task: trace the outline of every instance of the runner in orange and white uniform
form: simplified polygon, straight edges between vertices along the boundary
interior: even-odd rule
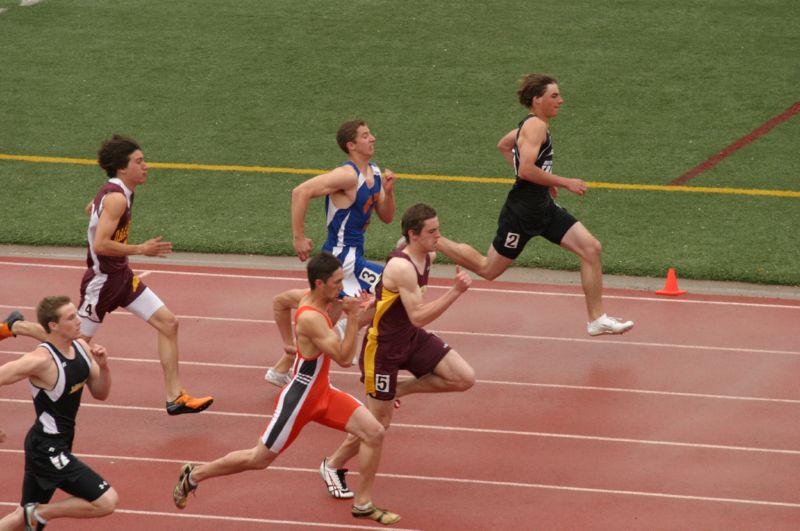
[[[280,393],[272,420],[254,448],[234,451],[210,463],[201,465],[185,464],[181,468],[178,482],[173,491],[173,499],[179,509],[185,508],[188,494],[197,488],[199,483],[215,477],[234,474],[248,470],[267,468],[295,439],[306,423],[314,421],[349,433],[359,441],[360,484],[351,513],[354,517],[371,519],[386,525],[400,521],[399,515],[378,508],[372,503],[371,491],[380,458],[384,429],[364,405],[351,396],[331,386],[329,380],[329,370],[331,359],[344,368],[351,365],[356,349],[359,317],[369,296],[357,298],[347,297],[341,303],[349,320],[342,339],[333,331],[331,319],[326,312],[329,304],[337,300],[342,289],[344,274],[341,264],[335,256],[323,251],[308,262],[307,268],[310,292],[301,299],[296,319],[296,330],[298,359],[293,379]]]
[[[330,384],[329,373],[331,358],[320,351],[310,357],[298,345],[293,377],[289,385],[284,387],[278,397],[276,409],[270,423],[260,439],[272,452],[280,453],[289,446],[308,422],[313,421],[343,431],[354,410],[362,405],[358,400],[334,387]],[[326,313],[312,306],[305,305],[298,308],[295,319],[298,323],[305,312],[316,312],[323,316],[329,328],[333,328],[330,318]]]

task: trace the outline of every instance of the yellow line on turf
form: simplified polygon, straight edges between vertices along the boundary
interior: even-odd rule
[[[647,191],[697,193],[708,193],[730,195],[765,196],[800,198],[800,191],[731,188],[721,187],[679,186],[596,182],[590,181],[586,183],[592,188],[605,189]],[[325,173],[327,170],[295,168],[252,166],[149,162],[148,166],[152,168],[189,170],[293,174],[314,175]],[[397,173],[398,178],[413,180],[493,184],[511,184],[515,180],[507,178],[459,176]],[[4,154],[0,152],[0,160],[61,164],[95,165],[96,160],[72,158]]]

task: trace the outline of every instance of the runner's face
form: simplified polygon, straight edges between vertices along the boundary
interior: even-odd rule
[[[327,302],[332,302],[337,300],[343,288],[343,270],[340,268],[334,272],[323,285],[324,295]]]
[[[141,150],[137,150],[132,153],[129,156],[128,166],[122,170],[118,171],[118,175],[123,176],[136,185],[145,183],[147,178],[147,172],[148,168]]]
[[[549,84],[547,87],[545,92],[541,98],[536,98],[534,103],[537,103],[537,115],[547,119],[552,118],[558,115],[559,109],[564,102],[562,98],[557,84]]]
[[[368,158],[372,157],[374,153],[375,138],[370,131],[367,125],[363,125],[358,127],[355,139],[352,143],[351,153],[358,153]]]
[[[422,229],[417,238],[418,244],[427,252],[435,251],[437,242],[441,235],[439,229],[439,224],[438,217],[434,217],[425,221]]]
[[[80,337],[80,326],[81,322],[74,304],[69,303],[59,308],[58,313],[59,319],[55,327],[51,325],[51,331],[65,339],[74,340]]]

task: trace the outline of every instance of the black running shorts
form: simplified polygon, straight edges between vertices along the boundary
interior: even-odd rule
[[[558,245],[566,233],[577,221],[568,211],[553,201],[549,201],[545,206],[538,210],[529,210],[523,215],[519,215],[506,203],[499,214],[497,232],[492,244],[497,253],[509,259],[514,260],[519,256],[530,239],[539,235]]]
[[[65,439],[43,435],[31,429],[25,438],[25,472],[23,482],[21,505],[32,502],[43,503],[49,502],[57,488],[69,494],[92,502],[104,494],[111,487],[105,480],[71,453],[70,446]]]

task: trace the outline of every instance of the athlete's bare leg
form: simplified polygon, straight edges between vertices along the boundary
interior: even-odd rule
[[[259,440],[256,445],[251,449],[233,451],[222,457],[206,464],[197,465],[191,472],[191,480],[196,483],[215,477],[234,474],[248,470],[258,470],[267,468],[280,454],[271,451]]]
[[[182,390],[179,379],[178,329],[178,319],[166,306],[162,306],[146,321],[158,330],[158,349],[165,385],[167,401],[173,401],[179,396]]]
[[[383,402],[367,397],[369,409],[359,406],[348,421],[346,429],[351,436],[355,436],[359,443],[357,447],[359,460],[359,485],[353,503],[360,505],[367,504],[372,501],[372,488],[380,460],[385,432],[385,427],[375,413],[376,409],[386,407],[386,403],[370,404],[370,402]],[[387,423],[391,421],[391,411],[389,411]],[[393,402],[389,401],[388,406],[391,410]]]
[[[475,382],[475,374],[473,368],[454,350],[450,350],[436,366],[433,372],[418,378],[411,378],[397,382],[396,398],[415,393],[462,392],[471,388]]]
[[[498,254],[491,244],[489,248],[486,256],[482,255],[469,244],[455,242],[444,237],[440,237],[437,243],[437,250],[446,256],[455,263],[477,274],[483,278],[489,280],[493,280],[508,269],[513,262],[513,260]]]
[[[328,467],[332,469],[344,468],[345,464],[352,458],[359,453],[361,440],[350,432],[342,443],[327,460]],[[385,429],[388,429],[391,423],[394,406],[394,401],[390,400],[378,400],[368,395],[366,397],[366,405],[371,413]]]
[[[69,497],[58,501],[45,504],[39,504],[36,509],[36,513],[42,518],[49,522],[54,519],[65,518],[85,519],[102,517],[111,514],[116,508],[118,501],[118,494],[112,487],[97,499],[91,502],[78,497]],[[23,507],[18,507],[15,511],[0,520],[0,530],[5,531],[24,529]]]
[[[587,312],[589,321],[593,321],[604,314],[602,296],[603,285],[601,256],[602,248],[600,243],[585,227],[582,223],[576,222],[567,232],[562,239],[561,246],[579,256],[580,260],[580,273],[582,286],[585,297]]]

